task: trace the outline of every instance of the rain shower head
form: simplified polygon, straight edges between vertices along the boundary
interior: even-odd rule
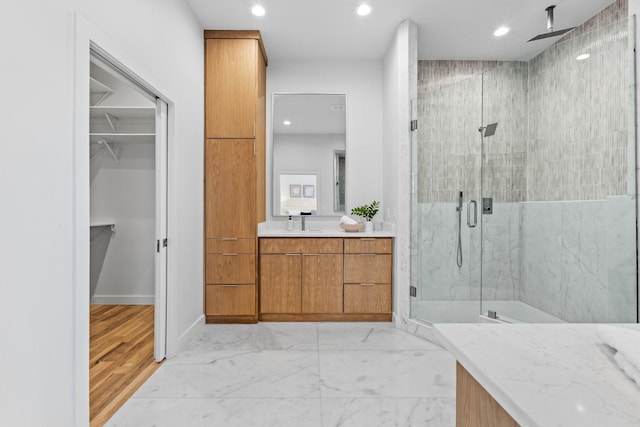
[[[576,27],[572,27],[554,31],[553,28],[554,17],[553,16],[553,10],[555,7],[555,5],[551,5],[545,9],[547,13],[547,32],[545,33],[539,34],[527,41],[529,42],[542,39],[559,36],[564,34],[570,31]]]
[[[483,137],[493,136],[495,133],[498,123],[499,122],[495,122],[483,127],[478,128],[478,131],[481,132]]]

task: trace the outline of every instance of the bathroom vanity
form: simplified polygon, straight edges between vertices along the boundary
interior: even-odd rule
[[[640,426],[640,386],[627,377],[614,361],[612,350],[598,337],[595,324],[439,324],[434,326],[435,337],[457,358],[456,420],[458,427],[548,426],[579,426],[583,427],[620,426]],[[623,326],[636,330],[640,329],[636,323]]]
[[[261,228],[259,232],[259,319],[265,321],[390,321],[392,308],[392,234],[388,232],[350,233],[339,230],[291,231]]]

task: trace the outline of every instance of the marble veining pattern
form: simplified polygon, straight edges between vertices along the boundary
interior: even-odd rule
[[[364,425],[389,426],[427,425],[437,427],[453,427],[455,423],[455,362],[451,354],[439,346],[395,328],[389,323],[281,323],[263,322],[256,325],[205,325],[177,356],[167,361],[105,425],[113,427],[239,426],[291,426],[301,427],[360,426]]]
[[[596,333],[596,325],[581,324],[535,325],[520,324],[516,325],[436,325],[434,329],[438,339],[515,420],[523,426],[567,426],[596,427],[606,426],[627,427],[640,425],[640,387],[620,370],[613,359],[613,351],[603,343]],[[640,325],[625,325],[640,331]]]

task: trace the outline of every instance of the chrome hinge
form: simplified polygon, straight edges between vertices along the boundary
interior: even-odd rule
[[[160,240],[157,240],[156,250],[158,254],[160,251]]]
[[[416,297],[417,295],[417,288],[414,286],[410,286],[410,296],[412,297]]]
[[[417,130],[418,128],[418,120],[416,119],[412,120],[411,119],[410,126],[410,130],[413,131]]]
[[[165,238],[163,240],[163,247],[167,247],[168,245],[168,240],[169,239]]]

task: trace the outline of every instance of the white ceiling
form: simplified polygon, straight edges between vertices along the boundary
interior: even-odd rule
[[[260,30],[270,60],[313,59],[335,60],[344,59],[381,59],[398,24],[408,18],[417,23],[419,28],[419,59],[484,59],[511,60],[529,58],[555,41],[558,37],[527,43],[530,38],[546,31],[546,6],[556,4],[554,30],[579,25],[614,1],[610,0],[314,0],[186,0],[205,29],[229,29]],[[370,4],[373,10],[369,16],[361,17],[355,14],[356,7],[363,2]],[[511,32],[502,38],[493,37],[493,31],[500,25],[510,26]],[[261,4],[266,10],[266,16],[254,17],[249,10],[256,4]]]

